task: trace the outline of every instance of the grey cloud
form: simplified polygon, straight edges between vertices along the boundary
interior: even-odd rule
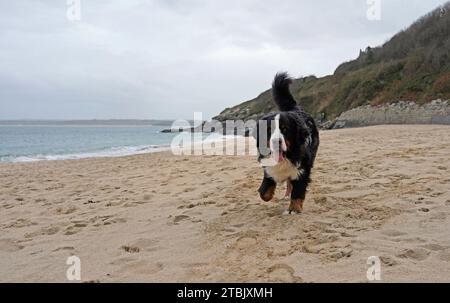
[[[210,117],[224,108],[254,97],[269,86],[274,73],[280,70],[288,70],[295,76],[312,74],[321,75],[332,73],[338,64],[357,56],[359,49],[378,45],[422,15],[445,1],[441,0],[382,0],[382,20],[375,22],[366,20],[367,0],[277,1],[236,0],[228,1],[174,0],[168,1],[122,0],[81,0],[82,21],[72,23],[66,19],[66,0],[38,1],[3,1],[0,6],[0,119],[45,118],[65,119],[88,118],[191,118],[193,111],[203,111],[206,117]]]

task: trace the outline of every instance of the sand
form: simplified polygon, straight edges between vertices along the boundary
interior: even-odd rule
[[[306,201],[304,214],[298,215],[283,215],[289,203],[283,199],[285,186],[278,188],[274,202],[262,202],[256,193],[262,174],[254,156],[175,156],[168,152],[123,157],[7,164],[0,164],[0,282],[66,282],[67,258],[74,255],[81,259],[81,281],[200,282],[366,282],[367,257],[378,256],[381,260],[381,282],[450,282],[450,126],[378,126],[373,127],[322,132],[320,149]]]

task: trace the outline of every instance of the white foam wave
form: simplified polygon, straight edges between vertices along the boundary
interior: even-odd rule
[[[144,145],[141,146],[116,147],[106,150],[91,152],[73,153],[65,154],[41,155],[43,154],[26,156],[8,156],[0,157],[0,162],[10,162],[14,163],[23,162],[49,161],[58,160],[72,160],[89,158],[117,157],[165,151],[170,150],[170,145]],[[195,141],[194,145],[221,141],[240,137],[242,136],[224,135],[217,134],[215,135],[211,135],[199,141]]]
[[[91,152],[75,153],[67,154],[45,155],[19,156],[13,158],[9,157],[5,159],[1,159],[5,162],[11,162],[15,163],[20,162],[33,162],[40,161],[63,160],[71,160],[89,158],[117,157],[125,156],[148,153],[164,151],[168,150],[171,148],[168,146],[147,145],[149,146],[114,147],[108,150],[99,151]]]

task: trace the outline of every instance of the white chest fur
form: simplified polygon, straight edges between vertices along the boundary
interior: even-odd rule
[[[273,178],[277,183],[281,183],[289,179],[292,180],[297,180],[301,173],[301,170],[295,166],[292,162],[286,159],[285,160],[273,166],[269,166],[265,167],[265,170],[269,176]]]

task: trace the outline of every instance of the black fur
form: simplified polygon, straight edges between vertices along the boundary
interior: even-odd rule
[[[307,188],[311,180],[310,177],[319,145],[319,134],[314,119],[299,106],[290,92],[289,87],[292,81],[287,73],[278,73],[275,77],[272,87],[272,92],[273,98],[280,112],[276,113],[272,113],[262,118],[262,120],[267,122],[267,132],[266,136],[261,137],[260,130],[261,125],[258,124],[256,137],[259,155],[259,161],[268,155],[267,141],[270,137],[273,131],[273,127],[272,122],[275,118],[279,113],[279,124],[280,130],[286,142],[288,142],[288,148],[285,154],[286,159],[293,163],[299,171],[299,177],[295,180],[286,180],[292,184],[291,200],[304,200]],[[268,201],[274,196],[270,194],[274,191],[276,184],[275,180],[265,170],[263,180],[259,190],[260,195],[263,200]]]

